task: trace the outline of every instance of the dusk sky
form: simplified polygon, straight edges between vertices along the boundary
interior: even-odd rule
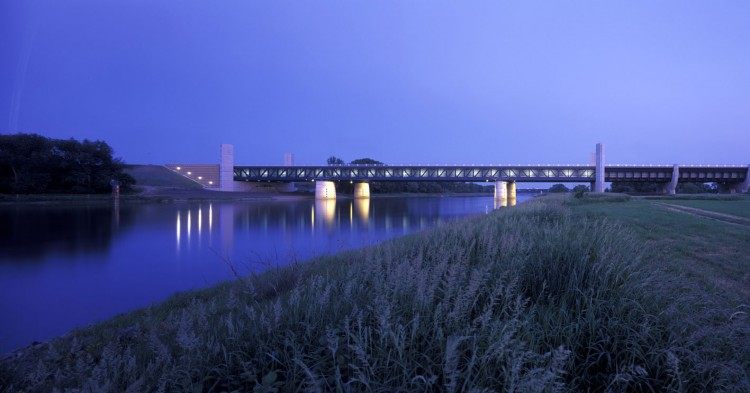
[[[0,0],[0,132],[36,132],[50,137],[102,139],[110,143],[120,157],[131,163],[218,162],[219,143],[234,143],[237,164],[281,164],[284,152],[294,152],[297,164],[321,164],[332,154],[347,160],[366,156],[390,163],[522,164],[571,163],[588,164],[596,142],[605,142],[608,163],[720,163],[749,164],[750,155],[750,1],[496,2],[375,1],[297,2],[271,1],[62,1]]]

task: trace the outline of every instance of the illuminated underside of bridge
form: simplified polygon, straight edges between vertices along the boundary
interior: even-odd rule
[[[462,182],[517,181],[522,182],[595,182],[596,166],[573,166],[561,165],[539,166],[368,166],[344,165],[342,166],[234,166],[234,177],[235,181],[249,181],[298,182],[327,180],[332,181],[439,181]],[[748,168],[741,166],[679,166],[679,181],[712,182],[741,182],[745,180]],[[672,180],[673,166],[605,166],[605,181],[631,181],[668,182]]]

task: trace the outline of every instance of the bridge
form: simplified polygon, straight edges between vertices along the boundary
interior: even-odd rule
[[[604,165],[604,146],[596,144],[596,165],[343,165],[295,166],[290,155],[285,158],[285,165],[257,166],[234,165],[232,145],[221,145],[221,165],[207,165],[171,164],[166,167],[209,188],[230,191],[246,188],[247,184],[262,182],[287,183],[316,182],[316,198],[323,199],[335,198],[335,182],[354,182],[355,197],[370,197],[369,181],[494,182],[496,199],[515,199],[516,182],[552,182],[591,183],[593,191],[604,192],[604,182],[622,181],[635,182],[656,182],[662,184],[664,193],[675,194],[678,182],[716,182],[727,192],[747,192],[750,185],[750,166],[726,165]]]

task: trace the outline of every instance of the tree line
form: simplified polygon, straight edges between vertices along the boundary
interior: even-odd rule
[[[611,187],[607,190],[610,192],[632,194],[658,194],[663,192],[664,183],[652,182],[645,181],[639,182],[616,181],[611,183]],[[719,192],[718,184],[714,183],[686,182],[680,182],[677,186],[676,193],[685,194],[712,193]],[[589,191],[589,187],[582,185],[577,185],[572,190],[563,184],[554,184],[549,188],[548,192],[559,193],[571,191],[577,193]]]
[[[123,172],[124,165],[121,160],[113,157],[113,150],[106,142],[98,140],[53,139],[36,134],[17,134],[0,135],[0,193],[26,194],[35,193],[79,193],[86,194],[110,192],[112,181],[119,182],[122,190],[129,190],[135,182],[131,176]]]

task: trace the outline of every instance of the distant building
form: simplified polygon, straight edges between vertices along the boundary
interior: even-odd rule
[[[284,153],[284,166],[294,166],[294,157],[293,153]]]

